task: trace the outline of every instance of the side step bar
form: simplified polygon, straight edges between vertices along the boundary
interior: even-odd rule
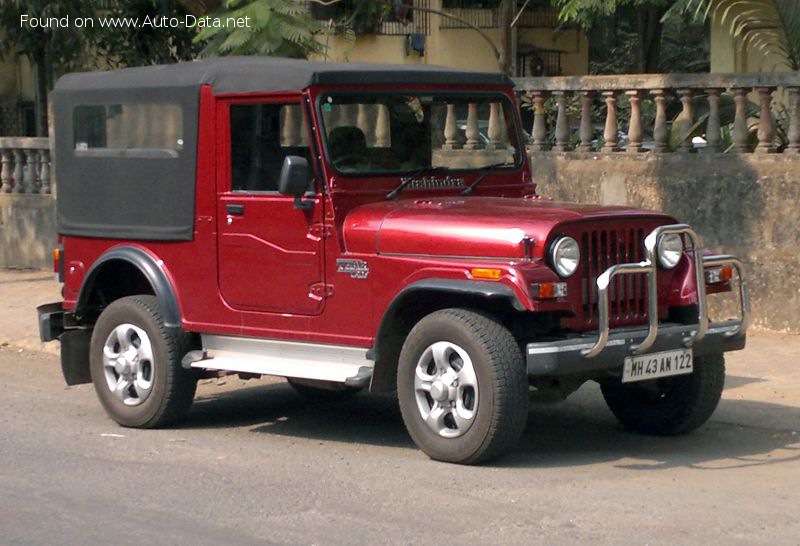
[[[202,335],[203,352],[195,351],[186,355],[183,362],[184,366],[198,368],[338,382],[357,387],[367,386],[371,379],[374,363],[367,359],[367,349],[344,346],[281,341],[218,335]]]

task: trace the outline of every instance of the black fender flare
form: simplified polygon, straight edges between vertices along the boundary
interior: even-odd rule
[[[510,306],[519,311],[526,311],[525,307],[511,288],[499,282],[468,280],[440,279],[431,278],[418,281],[403,288],[386,308],[377,331],[373,346],[367,353],[367,358],[375,362],[374,372],[370,389],[375,391],[388,390],[394,384],[393,369],[390,374],[389,368],[383,360],[379,346],[382,340],[390,336],[390,330],[398,308],[406,302],[410,296],[427,292],[443,294],[467,296],[477,296],[491,300],[507,300]]]
[[[119,246],[108,251],[95,261],[87,273],[82,283],[74,313],[79,314],[86,308],[92,288],[97,277],[104,265],[112,261],[122,261],[127,262],[137,268],[149,282],[160,305],[165,327],[172,329],[181,329],[182,316],[174,289],[163,267],[163,263],[141,249],[128,246]]]

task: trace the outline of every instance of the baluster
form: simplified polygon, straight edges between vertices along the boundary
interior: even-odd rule
[[[709,113],[706,130],[706,138],[707,142],[705,150],[710,153],[717,153],[721,151],[721,128],[719,106],[722,89],[714,88],[710,88],[705,90],[708,96],[709,109]]]
[[[694,147],[691,135],[694,117],[692,100],[693,90],[685,88],[677,90],[682,104],[682,110],[677,119],[676,123],[678,130],[680,141],[677,151],[684,153],[694,152]]]
[[[656,115],[654,123],[653,135],[654,141],[654,153],[664,153],[669,151],[669,145],[668,143],[669,133],[667,129],[666,110],[666,94],[664,89],[655,89],[650,91],[650,95],[653,96],[656,106]]]
[[[500,148],[502,134],[500,124],[500,103],[490,103],[490,112],[488,130],[489,143],[487,147],[488,150],[495,150]]]
[[[789,95],[789,127],[787,135],[789,143],[786,151],[789,153],[800,153],[800,87],[787,87],[786,89]]]
[[[27,168],[24,174],[24,192],[31,194],[39,193],[38,180],[38,151],[33,149],[25,149],[24,151],[26,158],[26,164]]]
[[[605,152],[611,152],[618,151],[618,128],[616,91],[606,91],[602,92],[607,108],[604,132],[604,137],[605,143],[602,149]]]
[[[456,108],[455,104],[448,104],[446,117],[444,134],[445,138],[445,143],[442,148],[446,150],[453,150],[458,148],[458,130],[456,116]]]
[[[543,151],[547,149],[546,139],[547,131],[546,115],[544,106],[545,100],[545,93],[540,91],[533,91],[534,111],[534,120],[532,130],[533,143],[531,147],[532,151]]]
[[[625,93],[629,96],[630,108],[630,116],[628,134],[629,144],[628,142],[627,151],[632,153],[636,153],[643,151],[642,146],[643,131],[641,117],[641,91],[637,90],[630,90]]]
[[[51,194],[50,171],[50,154],[49,149],[42,149],[40,152],[40,190],[42,194]]]
[[[23,176],[24,156],[21,149],[13,149],[14,159],[14,166],[13,175],[14,183],[13,192],[17,194],[24,192]]]
[[[556,144],[552,150],[562,152],[569,150],[569,145],[570,129],[566,111],[566,94],[562,91],[557,91],[552,94],[556,97],[557,110],[555,136],[556,138]]]
[[[369,145],[372,145],[373,141],[373,133],[369,117],[369,108],[367,104],[358,104],[358,109],[357,113],[356,126],[364,133],[366,140]]]
[[[748,130],[746,110],[748,89],[744,88],[733,88],[735,104],[735,118],[732,138],[735,151],[744,153],[749,151],[748,140]]]
[[[354,104],[345,104],[341,109],[342,113],[341,124],[343,126],[354,126],[356,122],[357,112],[357,106]]]
[[[0,171],[0,193],[11,193],[12,152],[8,150],[0,150],[0,160],[2,163],[2,168]]]
[[[281,135],[281,147],[293,147],[297,146],[299,133],[298,128],[298,124],[296,119],[296,115],[298,111],[299,108],[291,105],[284,107],[284,114],[283,125]]]
[[[578,148],[580,151],[589,152],[592,148],[592,141],[594,137],[594,133],[592,125],[592,114],[591,109],[593,100],[595,95],[595,91],[581,91],[581,108],[580,135],[580,144]]]
[[[758,140],[758,144],[756,148],[756,153],[775,153],[777,150],[774,142],[776,133],[772,117],[771,109],[772,95],[774,88],[766,87],[756,88],[760,96],[760,119],[757,134]]]
[[[463,149],[472,150],[480,149],[480,136],[478,122],[478,112],[476,103],[470,103],[468,109],[468,116],[466,130],[466,135],[467,141]]]
[[[390,126],[388,106],[381,104],[378,107],[375,132],[376,140],[376,147],[385,148],[389,147],[391,143],[390,140]]]

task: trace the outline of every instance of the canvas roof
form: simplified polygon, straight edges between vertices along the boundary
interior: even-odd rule
[[[458,84],[467,85],[514,85],[510,78],[498,73],[467,71],[437,66],[417,65],[321,62],[269,57],[221,57],[174,64],[131,68],[112,71],[68,74],[59,79],[56,91],[112,90],[122,89],[198,87],[207,84],[211,85],[216,93],[274,92],[302,90],[312,85],[405,84],[436,85]]]

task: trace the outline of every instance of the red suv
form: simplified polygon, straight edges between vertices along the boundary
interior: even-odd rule
[[[283,376],[304,395],[346,395],[361,389],[396,391],[405,424],[414,442],[433,459],[462,463],[486,461],[513,447],[525,426],[531,390],[567,395],[589,379],[599,382],[610,409],[627,428],[655,435],[690,431],[707,420],[717,405],[724,382],[724,352],[744,348],[748,304],[740,261],[730,256],[706,256],[696,233],[667,215],[630,208],[554,203],[534,193],[512,82],[502,75],[420,66],[321,63],[267,58],[225,58],[173,65],[68,75],[59,80],[54,93],[60,247],[55,251],[65,299],[39,308],[42,340],[61,339],[62,368],[68,384],[92,382],[107,413],[122,426],[149,428],[167,425],[186,417],[200,376],[222,373]],[[735,288],[741,302],[740,319],[711,323],[705,295]]]

